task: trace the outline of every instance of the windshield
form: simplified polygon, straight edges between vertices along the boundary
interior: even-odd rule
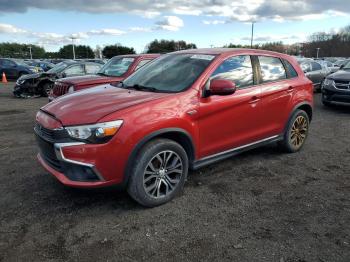
[[[214,55],[192,54],[170,54],[168,55],[164,55],[141,68],[123,82],[126,87],[144,87],[155,91],[168,92],[180,92],[190,87],[197,79],[207,67],[215,57]]]
[[[64,70],[64,69],[69,65],[63,62],[61,62],[59,63],[49,70],[48,69],[47,73],[58,73]]]
[[[107,76],[113,76],[117,77],[121,76],[127,72],[129,68],[132,64],[134,62],[135,58],[129,57],[118,57],[110,59],[103,67],[102,67],[98,73],[99,74]]]

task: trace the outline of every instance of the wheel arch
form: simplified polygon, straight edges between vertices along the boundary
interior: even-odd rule
[[[313,109],[312,105],[306,102],[302,102],[302,103],[297,104],[292,111],[292,115],[296,110],[302,110],[306,112],[309,118],[310,123],[311,122],[313,115]]]
[[[195,148],[192,137],[186,130],[179,128],[166,128],[154,132],[146,136],[140,141],[137,144],[133,149],[128,159],[126,167],[124,173],[123,185],[126,186],[130,178],[132,166],[136,158],[138,153],[143,147],[145,145],[149,142],[155,139],[162,138],[166,138],[174,141],[181,145],[185,150],[189,160],[189,166],[191,167],[195,159]]]

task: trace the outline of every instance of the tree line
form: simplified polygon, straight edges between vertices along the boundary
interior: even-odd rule
[[[315,57],[319,49],[319,57],[350,57],[350,24],[337,32],[328,33],[324,32],[313,33],[305,43],[298,43],[290,45],[286,45],[281,41],[253,45],[252,48],[273,51],[295,55],[300,55],[308,57]],[[30,58],[30,48],[32,53],[32,58],[49,58],[53,59],[58,58],[73,59],[73,45],[66,45],[60,48],[58,52],[46,52],[44,48],[35,45],[31,45],[14,43],[0,43],[0,57],[23,58]],[[99,46],[94,51],[90,46],[84,45],[74,45],[76,59],[87,58],[93,58],[98,57],[102,54],[104,58],[108,59],[117,55],[132,54],[136,53],[135,48],[124,46],[119,44],[105,46],[102,50]],[[194,43],[188,43],[184,41],[164,40],[155,39],[146,46],[144,53],[166,53],[181,50],[198,48]],[[229,44],[223,47],[236,48],[251,48],[251,45]]]

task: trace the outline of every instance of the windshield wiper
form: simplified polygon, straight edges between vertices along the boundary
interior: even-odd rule
[[[110,75],[100,72],[98,72],[97,75],[105,76],[109,76]]]
[[[132,88],[136,90],[144,90],[153,92],[157,92],[159,90],[153,87],[149,87],[136,84],[132,86],[125,86],[125,88]],[[124,85],[123,83],[122,85]]]

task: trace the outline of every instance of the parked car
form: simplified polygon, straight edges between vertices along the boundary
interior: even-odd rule
[[[15,59],[0,58],[0,72],[1,76],[4,72],[5,73],[7,78],[12,79],[16,79],[22,76],[22,75],[36,73],[37,71],[35,68],[28,65],[23,62],[23,61]]]
[[[99,71],[102,66],[101,64],[89,62],[82,62],[66,61],[58,64],[54,67],[46,72],[21,76],[17,81],[14,90],[14,96],[18,97],[30,95],[37,95],[46,96],[50,93],[54,83],[57,79],[72,76],[88,75],[95,74]]]
[[[321,89],[322,83],[326,77],[330,72],[325,66],[318,62],[311,60],[300,61],[300,65],[303,71],[308,78],[313,82],[314,90],[315,92],[319,92]]]
[[[339,67],[335,66],[332,62],[325,60],[321,61],[318,61],[319,63],[325,67],[326,67],[327,71],[328,69],[328,74],[334,73],[335,72],[339,70]]]
[[[340,70],[328,76],[325,80],[322,87],[322,101],[324,105],[329,106],[333,103],[350,103],[350,60],[347,64],[341,66]]]
[[[128,55],[116,56],[110,59],[100,70],[96,75],[74,77],[64,78],[56,81],[54,85],[53,89],[49,96],[49,102],[56,98],[62,95],[76,91],[92,87],[100,84],[113,83],[121,81],[141,67],[159,56],[159,54],[140,54],[138,55]]]
[[[42,69],[40,70],[45,72],[53,68],[54,66],[55,68],[55,64],[49,62],[43,61],[29,61],[25,63],[30,64],[28,65],[32,66]]]
[[[103,85],[70,94],[55,100],[40,109],[36,116],[35,132],[40,150],[38,158],[43,167],[65,185],[76,187],[96,187],[118,184],[124,185],[133,199],[145,206],[156,206],[169,201],[181,191],[185,183],[189,168],[196,169],[253,148],[275,142],[288,152],[297,152],[302,148],[308,135],[309,125],[312,118],[313,98],[313,87],[311,81],[307,79],[296,61],[288,55],[260,50],[236,49],[212,49],[185,50],[164,55],[134,73],[118,85]]]

